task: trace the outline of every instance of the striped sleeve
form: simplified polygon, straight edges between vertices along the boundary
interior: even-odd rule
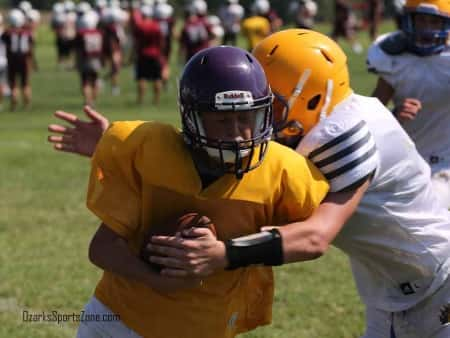
[[[374,140],[365,121],[360,120],[353,124],[344,124],[340,126],[335,124],[327,125],[320,129],[315,128],[310,132],[316,134],[305,138],[296,150],[309,158],[322,173],[329,182],[331,192],[338,192],[350,188],[355,188],[375,172],[378,162],[378,155],[376,145]]]

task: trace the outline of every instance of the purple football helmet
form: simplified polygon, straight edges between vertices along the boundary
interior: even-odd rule
[[[220,173],[234,173],[239,180],[247,172],[259,166],[266,154],[268,143],[272,135],[272,94],[263,70],[258,61],[246,51],[237,47],[225,46],[206,48],[194,55],[186,65],[180,80],[179,89],[179,103],[182,122],[182,128],[185,140],[194,149],[203,149],[220,164]],[[206,135],[202,120],[202,114],[215,114],[219,112],[226,112],[243,114],[247,116],[252,116],[251,121],[253,121],[251,138],[239,140],[223,140]]]

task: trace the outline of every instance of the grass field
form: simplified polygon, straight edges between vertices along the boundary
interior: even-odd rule
[[[99,222],[85,207],[85,193],[90,162],[85,158],[55,152],[46,141],[48,123],[53,122],[52,113],[57,109],[81,113],[81,101],[78,78],[74,72],[57,71],[52,35],[47,27],[41,27],[37,40],[37,55],[40,71],[33,76],[33,107],[27,111],[8,112],[5,108],[0,115],[0,338],[15,337],[48,338],[74,337],[78,323],[31,323],[22,321],[23,310],[35,313],[57,311],[61,314],[79,313],[92,293],[101,272],[89,263],[87,256],[88,243]],[[286,266],[276,269],[276,298],[273,314],[273,324],[256,330],[242,337],[329,338],[358,337],[364,329],[363,309],[355,290],[347,260],[338,250],[332,249],[322,258],[313,262]],[[174,79],[179,70],[174,59],[174,70],[169,89],[163,96],[159,107],[150,106],[151,96],[147,97],[148,104],[141,106],[135,105],[135,94],[131,67],[126,68],[121,76],[122,97],[111,97],[108,85],[97,103],[97,109],[112,119],[156,119],[179,125]],[[365,71],[365,55],[355,55],[344,45],[349,57],[353,88],[363,94],[370,94],[376,79]],[[368,46],[367,34],[361,34],[362,41]],[[383,31],[393,28],[390,24],[385,24]],[[327,33],[328,26],[319,28]]]

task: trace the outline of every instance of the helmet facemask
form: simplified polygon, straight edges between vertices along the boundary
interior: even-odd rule
[[[450,35],[450,17],[441,13],[432,7],[420,6],[413,9],[406,9],[402,24],[402,29],[408,39],[408,49],[415,54],[422,56],[437,54],[448,48]]]
[[[186,141],[194,150],[203,152],[208,155],[210,161],[202,161],[208,163],[199,163],[202,170],[216,176],[220,176],[226,173],[234,173],[239,180],[244,174],[260,165],[267,150],[268,143],[272,135],[272,118],[271,95],[258,100],[251,99],[251,94],[237,91],[233,93],[217,93],[216,98],[216,104],[215,109],[200,109],[182,108],[183,133]],[[249,97],[243,100],[230,100],[226,103],[222,100],[224,95]],[[245,128],[249,129],[249,135],[243,135],[239,132],[234,134],[230,131],[235,128],[240,129]],[[219,132],[226,131],[217,137],[208,120],[213,121],[213,125],[222,124],[214,129]],[[240,126],[235,127],[234,122]]]

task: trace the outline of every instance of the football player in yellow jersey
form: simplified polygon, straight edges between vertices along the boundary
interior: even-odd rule
[[[88,207],[102,222],[90,244],[89,257],[92,262],[105,271],[85,309],[85,315],[119,315],[121,321],[105,322],[81,321],[77,338],[94,337],[176,337],[209,338],[231,337],[259,326],[270,323],[273,298],[273,279],[271,266],[245,267],[231,271],[221,271],[203,279],[181,279],[166,277],[153,270],[150,265],[139,257],[139,252],[148,239],[146,235],[154,227],[169,224],[185,213],[194,211],[209,216],[214,222],[218,238],[224,241],[239,236],[258,233],[263,226],[288,224],[309,218],[326,194],[329,187],[321,173],[304,158],[288,148],[272,142],[272,94],[261,66],[252,55],[239,48],[222,46],[209,48],[196,54],[186,66],[181,77],[179,95],[182,124],[182,132],[171,126],[155,122],[114,122],[100,140],[93,157],[87,200]],[[267,265],[278,265],[284,263],[279,230],[270,230],[256,236],[251,242],[259,243],[258,252],[267,252],[261,263]]]
[[[432,195],[428,168],[391,114],[378,101],[351,93],[345,55],[335,42],[320,33],[304,30],[288,30],[271,35],[256,48],[255,54],[264,67],[275,95],[274,110],[278,137],[294,140],[292,146],[299,152],[308,156],[324,172],[330,183],[330,193],[308,220],[280,227],[284,263],[312,259],[324,253],[331,241],[349,254],[356,282],[367,308],[367,329],[365,337],[410,337],[412,332],[417,336],[449,337],[448,306],[450,291],[448,280],[449,271],[448,210],[436,208],[436,196]],[[192,275],[209,275],[217,266],[211,268],[208,256],[219,257],[219,266],[233,269],[255,263],[271,264],[267,256],[275,252],[266,245],[273,243],[271,234],[264,231],[255,236],[218,241],[205,229],[194,229],[189,235],[202,235],[194,240],[180,237],[157,241],[172,246],[152,249],[173,257],[155,257],[162,263],[175,267],[176,275],[180,276],[180,268],[190,267],[183,272]],[[51,138],[59,150],[75,151],[82,138],[69,138],[73,130],[53,129],[64,136]],[[60,116],[74,122],[75,130],[98,129],[102,121],[94,116],[91,122],[80,122],[74,115]],[[356,212],[336,239],[337,233],[356,208]],[[188,260],[182,260],[188,251]]]
[[[242,21],[241,25],[241,29],[242,33],[246,38],[248,42],[248,50],[251,51],[255,48],[257,44],[270,34],[271,30],[271,26],[269,20],[260,13],[258,11],[259,7],[256,6],[252,8],[253,13],[254,14]]]

